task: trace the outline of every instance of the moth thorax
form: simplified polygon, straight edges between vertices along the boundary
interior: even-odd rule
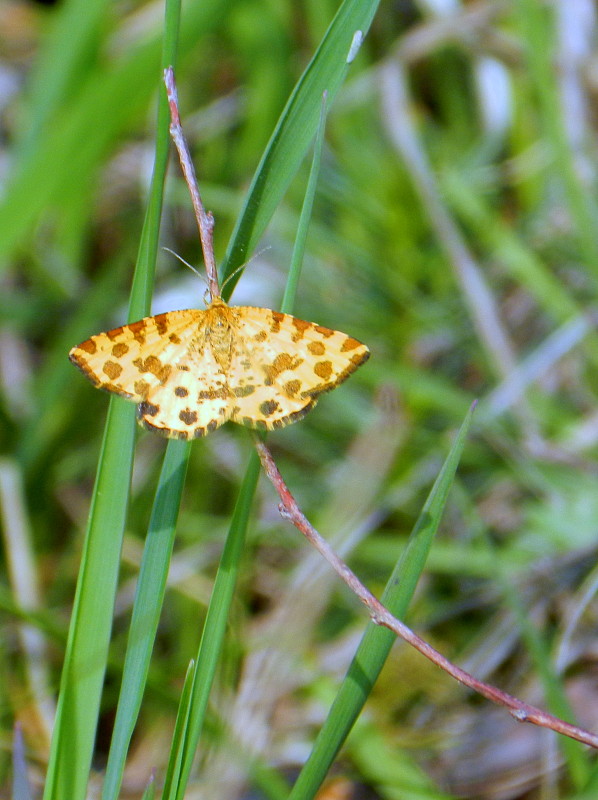
[[[232,341],[232,332],[229,321],[224,314],[216,313],[213,317],[206,329],[206,335],[210,342],[213,351],[220,354],[226,354],[230,353]]]

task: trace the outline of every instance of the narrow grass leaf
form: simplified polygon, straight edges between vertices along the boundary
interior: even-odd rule
[[[168,442],[151,516],[137,585],[120,692],[102,795],[103,800],[114,800],[118,797],[128,749],[141,704],[162,606],[190,449],[189,444],[177,441]],[[163,193],[170,143],[169,128],[169,110],[165,92],[161,86],[158,111],[155,165],[147,213],[141,238],[139,261],[154,263],[158,245]],[[162,60],[162,69],[175,64],[180,20],[180,0],[168,0],[165,11],[165,27]],[[143,314],[150,303],[153,284],[153,270],[136,271],[131,300],[130,316],[134,318]]]
[[[142,800],[154,800],[155,794],[155,780],[153,776],[152,776],[149,781],[146,787],[142,796]]]
[[[299,220],[285,291],[281,305],[281,310],[285,313],[292,313],[303,261],[306,244],[308,228],[311,218],[320,168],[322,147],[324,138],[327,106],[327,94],[322,98],[320,119],[315,141],[313,159],[301,213]]]
[[[167,447],[159,481],[141,564],[129,633],[121,686],[102,795],[103,800],[113,800],[118,797],[128,749],[140,708],[148,674],[151,655],[154,645],[163,602],[175,535],[176,525],[184,483],[190,447],[188,442],[172,441]]]
[[[592,193],[588,191],[585,182],[580,176],[580,171],[576,165],[571,135],[567,129],[568,109],[563,105],[561,85],[554,78],[554,66],[553,55],[557,48],[557,39],[559,35],[556,8],[545,7],[534,0],[523,0],[513,7],[515,20],[519,25],[530,77],[538,100],[545,134],[550,145],[553,161],[550,165],[550,177],[557,176],[565,192],[568,210],[576,230],[588,274],[595,279],[598,266],[598,244],[595,233],[595,221],[598,215],[598,209]]]
[[[114,398],[110,403],[88,522],[60,685],[56,719],[43,800],[84,800],[92,756],[109,643],[123,532],[126,518],[134,442],[134,408]]]
[[[92,500],[60,688],[56,721],[43,800],[84,800],[92,755],[107,657],[132,468],[135,430],[135,408],[113,397],[110,403],[105,433]],[[163,101],[156,144],[155,164],[146,219],[143,230],[130,301],[130,313],[134,319],[148,313],[151,287],[154,276],[164,180],[168,154],[168,127]]]
[[[322,95],[327,90],[330,105],[346,75],[349,66],[348,57],[358,31],[363,37],[367,33],[380,0],[344,0],[311,61],[294,89],[274,131],[254,176],[243,210],[239,218],[223,263],[222,274],[226,279],[245,261],[257,243],[302,160],[317,129]],[[237,274],[227,285],[226,299],[229,297],[238,278]]]
[[[179,703],[175,725],[162,793],[162,800],[175,800],[179,783],[186,741],[189,734],[189,723],[193,686],[195,678],[195,664],[193,660],[188,667]]]
[[[543,308],[559,321],[565,321],[573,315],[581,314],[581,309],[567,291],[566,285],[555,276],[535,253],[520,240],[509,226],[485,204],[482,196],[474,190],[467,180],[453,169],[446,169],[443,173],[442,185],[444,192],[462,220],[468,224],[492,254],[493,259],[499,259],[509,271],[513,279],[520,281]]]
[[[80,73],[82,64],[89,61],[91,52],[96,51],[105,25],[106,11],[110,4],[108,0],[89,0],[84,5],[77,0],[68,0],[54,16],[54,23],[50,34],[44,39],[42,51],[39,56],[30,87],[30,107],[25,117],[21,139],[17,146],[16,159],[17,166],[32,151],[36,149],[49,121],[54,117]],[[73,30],[78,34],[73,36]]]
[[[392,632],[370,623],[358,648],[312,751],[299,776],[289,796],[289,800],[312,798],[320,787],[332,763],[363,707],[383,666],[396,637]],[[398,618],[404,617],[423,568],[434,537],[438,528],[472,420],[473,406],[467,414],[453,445],[418,518],[405,549],[394,570],[381,597],[382,603]]]
[[[228,622],[230,607],[238,575],[252,503],[260,472],[260,461],[255,451],[251,456],[239,494],[216,577],[200,643],[195,665],[188,729],[185,736],[184,750],[178,786],[173,795],[177,800],[183,800],[187,783],[204,722],[206,709],[222,647],[224,636]]]

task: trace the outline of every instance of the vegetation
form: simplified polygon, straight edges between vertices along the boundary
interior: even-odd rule
[[[382,798],[593,798],[598,775],[591,750],[525,725],[469,692],[383,630],[375,629],[348,589],[277,511],[278,498],[263,477],[247,430],[230,424],[191,445],[139,432],[131,405],[92,390],[67,360],[68,349],[90,335],[151,313],[203,304],[205,286],[164,247],[197,266],[202,258],[188,193],[173,157],[162,194],[170,138],[161,69],[175,64],[183,118],[206,206],[215,214],[215,250],[231,303],[280,308],[297,239],[306,251],[292,313],[346,332],[369,344],[371,360],[300,422],[268,436],[268,446],[303,512],[367,585],[437,649],[476,676],[594,731],[598,729],[593,671],[596,617],[597,341],[594,328],[598,262],[594,118],[595,70],[590,44],[598,23],[590,3],[475,2],[437,16],[425,4],[365,2],[190,3],[157,5],[68,0],[52,8],[7,4],[2,57],[5,86],[1,120],[7,173],[0,205],[0,506],[3,541],[2,705],[4,741],[0,785],[25,798],[27,779],[44,799],[126,796],[312,798],[324,778],[346,793],[362,784]],[[309,230],[299,223],[310,175],[318,177]],[[329,92],[325,134],[316,138],[324,88]],[[359,51],[346,57],[359,29],[366,35]]]

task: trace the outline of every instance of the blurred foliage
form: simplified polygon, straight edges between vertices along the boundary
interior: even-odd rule
[[[296,312],[368,342],[371,361],[302,422],[270,437],[281,470],[309,519],[340,548],[373,591],[382,589],[470,402],[479,397],[476,431],[468,443],[441,531],[409,615],[409,624],[463,667],[536,704],[549,705],[543,667],[560,681],[579,724],[596,730],[596,455],[598,451],[596,299],[596,65],[597,12],[588,0],[560,4],[487,1],[450,5],[408,2],[383,4],[328,118],[325,149]],[[0,756],[0,785],[9,785],[11,727],[19,720],[40,784],[87,512],[107,403],[67,362],[68,348],[90,334],[122,323],[146,203],[158,86],[162,9],[160,3],[66,3],[61,10],[13,0],[1,3],[0,98],[2,197],[0,204],[0,494],[5,548],[0,697],[5,745]],[[266,796],[276,796],[268,764],[292,779],[302,763],[363,630],[364,614],[328,573],[309,596],[294,592],[311,556],[294,530],[280,521],[271,489],[262,484],[233,613],[225,667],[219,677],[210,744],[203,751],[202,797],[242,797],[248,774]],[[382,797],[574,798],[593,787],[592,763],[546,743],[543,734],[470,697],[421,658],[397,645],[367,708],[338,761],[335,774]],[[333,2],[218,2],[187,3],[181,28],[180,101],[207,207],[214,211],[216,255],[222,258],[250,179],[285,102],[337,9]],[[152,766],[160,770],[188,661],[194,653],[229,517],[251,445],[244,431],[229,424],[192,448],[167,599],[122,796],[140,797]],[[165,443],[140,433],[95,767],[102,769],[109,738],[140,551]],[[234,304],[279,305],[309,164],[293,183],[233,294]],[[186,189],[173,163],[163,220],[162,243],[197,265],[200,251]],[[160,253],[154,310],[201,306],[205,287],[169,253]],[[245,741],[253,707],[276,697],[258,752],[264,771],[254,769],[225,742]],[[288,650],[276,683],[259,684],[250,657],[273,643]],[[43,636],[45,650],[32,675],[19,622],[22,613]],[[69,57],[59,62],[45,44],[53,25],[62,24]],[[277,613],[294,634],[278,642]],[[542,641],[542,656],[532,647],[528,625]]]

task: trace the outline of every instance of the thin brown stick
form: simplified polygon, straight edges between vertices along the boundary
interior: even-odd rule
[[[206,212],[202,202],[195,171],[186,140],[183,133],[178,105],[178,96],[173,68],[169,66],[164,72],[164,80],[166,87],[171,118],[170,133],[178,152],[180,163],[191,197],[200,236],[211,299],[220,297],[220,292],[213,248],[213,234],[214,220],[211,212]]]
[[[506,707],[517,721],[530,723],[550,729],[598,749],[598,735],[564,721],[542,710],[530,705],[491,685],[478,680],[452,663],[391,614],[363,585],[357,577],[332,549],[305,517],[285,483],[266,445],[256,437],[255,445],[263,467],[281,499],[279,509],[282,516],[290,520],[319,552],[366,607],[373,622],[388,628],[457,680],[495,703]]]

